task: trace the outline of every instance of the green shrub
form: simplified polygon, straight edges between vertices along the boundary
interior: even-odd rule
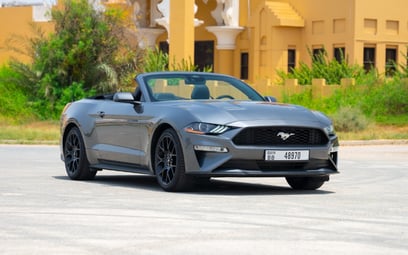
[[[300,85],[308,85],[312,84],[312,79],[319,78],[324,78],[327,84],[340,84],[342,78],[355,78],[357,82],[363,81],[363,77],[365,77],[365,72],[363,68],[357,65],[350,65],[344,57],[339,61],[335,59],[329,60],[326,51],[321,52],[317,55],[313,55],[310,49],[308,49],[309,55],[312,59],[312,63],[310,67],[302,61],[299,66],[292,70],[292,72],[287,73],[284,71],[278,69],[277,73],[281,84],[286,79],[297,79]]]
[[[144,57],[144,63],[142,66],[141,72],[165,71],[169,69],[169,57],[168,55],[157,48],[155,50],[151,49],[147,49],[145,52]]]
[[[183,59],[179,64],[174,59],[170,64],[169,55],[162,51],[156,47],[156,49],[146,49],[143,59],[143,63],[142,67],[140,71],[143,72],[170,71],[168,70],[179,71],[198,71],[199,67],[193,64],[191,59],[187,60]],[[208,72],[212,72],[212,67],[206,67],[201,71]]]
[[[368,86],[361,98],[361,107],[364,112],[369,116],[377,120],[380,119],[384,120],[389,116],[408,116],[408,83],[400,78],[399,76],[395,76],[391,79],[384,80],[382,84],[376,84]]]
[[[360,109],[358,108],[353,107],[349,106],[347,106],[339,108],[338,112],[337,112],[331,116],[336,131],[345,132],[352,132],[361,131],[368,127],[369,121]]]
[[[283,95],[283,102],[288,103],[300,105],[307,107],[307,108],[323,112],[327,114],[332,114],[338,111],[339,108],[346,106],[359,106],[361,103],[361,97],[362,93],[358,86],[351,86],[344,90],[339,89],[334,92],[331,96],[327,97],[314,98],[312,92],[311,88],[306,89],[300,93],[289,95]]]
[[[65,0],[62,8],[53,9],[51,13],[55,26],[55,33],[46,35],[38,29],[34,30],[35,36],[31,38],[13,38],[8,40],[11,49],[15,49],[14,45],[16,40],[20,40],[20,44],[25,43],[23,49],[27,49],[26,55],[31,57],[31,63],[12,61],[9,66],[20,75],[13,80],[25,92],[32,107],[38,111],[38,115],[43,119],[59,117],[61,105],[65,105],[67,97],[64,95],[65,91],[72,91],[80,88],[76,85],[81,83],[82,95],[87,96],[97,93],[104,93],[113,92],[134,85],[130,75],[134,76],[141,58],[138,49],[126,34],[129,32],[123,19],[124,13],[118,9],[108,9],[104,12],[96,11],[88,0]]]
[[[11,82],[12,78],[18,77],[18,74],[6,66],[0,67],[0,116],[4,117],[15,122],[23,122],[28,119],[32,119],[34,115],[32,109],[28,106],[27,102],[28,100],[25,91],[19,88],[15,83]]]

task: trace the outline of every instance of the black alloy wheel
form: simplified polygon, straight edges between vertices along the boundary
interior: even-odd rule
[[[188,189],[192,183],[192,178],[185,174],[184,158],[182,149],[181,144],[176,133],[173,129],[166,129],[161,135],[158,140],[155,148],[154,161],[154,167],[157,180],[160,186],[166,191],[182,191]]]
[[[75,180],[87,180],[92,179],[96,176],[96,171],[94,171],[89,167],[89,163],[87,159],[85,148],[81,133],[77,127],[73,127],[73,128],[69,130],[64,142],[64,157],[66,172],[70,179]]]

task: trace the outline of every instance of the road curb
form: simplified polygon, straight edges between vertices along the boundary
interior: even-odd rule
[[[342,140],[338,143],[340,143],[340,146],[364,146],[383,145],[408,145],[408,140],[403,139],[399,140],[382,139],[380,140]]]
[[[59,141],[49,140],[44,141],[40,140],[18,140],[6,139],[2,139],[4,140],[0,140],[0,144],[5,145],[58,145],[59,143]]]

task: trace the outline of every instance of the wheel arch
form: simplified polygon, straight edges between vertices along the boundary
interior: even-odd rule
[[[67,135],[72,128],[77,127],[79,129],[78,125],[72,122],[68,124],[63,131],[61,145],[62,149],[64,147]]]
[[[70,131],[74,128],[78,128],[79,131],[82,137],[83,143],[84,141],[85,148],[85,150],[87,146],[87,142],[84,138],[84,136],[80,127],[78,123],[74,122],[71,122],[66,125],[66,126],[62,131],[60,143],[61,159],[65,160],[64,159],[64,149],[67,136]],[[88,153],[86,153],[88,160],[89,162],[89,157]]]
[[[170,129],[176,130],[173,126],[168,123],[162,123],[156,128],[152,136],[151,142],[150,153],[150,164],[152,173],[155,174],[154,163],[154,155],[157,144],[157,142],[160,136],[165,130]]]

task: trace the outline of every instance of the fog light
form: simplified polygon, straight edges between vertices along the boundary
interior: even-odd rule
[[[228,149],[224,147],[214,146],[198,145],[194,145],[194,150],[199,151],[211,152],[226,153],[228,152]]]
[[[329,152],[331,153],[336,152],[340,151],[339,150],[339,147],[338,146],[334,146],[332,147],[331,147]]]

